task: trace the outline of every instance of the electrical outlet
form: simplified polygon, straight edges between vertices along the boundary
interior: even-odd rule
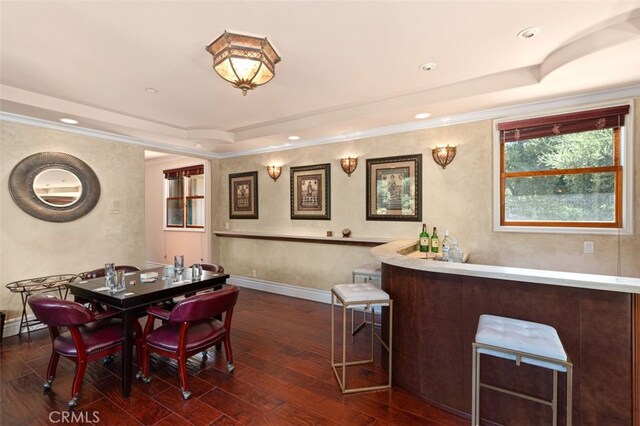
[[[255,277],[253,278],[257,277],[257,274],[255,269],[254,268],[251,272],[251,277]]]
[[[584,241],[583,244],[583,250],[584,254],[593,254],[594,252],[594,242],[592,241]]]
[[[104,231],[104,235],[107,236],[121,236],[123,231],[121,226],[112,226],[108,227],[105,227]]]

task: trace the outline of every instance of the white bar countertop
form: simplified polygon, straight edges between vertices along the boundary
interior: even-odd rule
[[[371,254],[375,256],[383,263],[404,268],[439,273],[524,282],[551,285],[640,294],[640,279],[638,278],[555,271],[464,263],[454,263],[421,259],[402,254],[416,245],[416,240],[397,240],[386,244],[374,247],[370,249]]]

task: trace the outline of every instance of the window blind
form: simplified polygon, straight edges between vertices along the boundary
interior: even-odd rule
[[[504,143],[578,132],[620,127],[624,125],[625,116],[629,113],[630,105],[617,106],[564,114],[499,123],[497,128],[500,132],[500,142]]]
[[[165,179],[168,179],[182,177],[188,177],[190,176],[204,174],[204,165],[194,165],[196,166],[191,166],[179,168],[163,170],[164,175]]]

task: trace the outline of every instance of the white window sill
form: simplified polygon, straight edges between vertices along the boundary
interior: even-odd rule
[[[520,233],[539,233],[562,234],[589,235],[633,235],[633,229],[629,229],[628,227],[617,229],[619,228],[597,228],[575,227],[553,227],[531,226],[506,226],[494,225],[493,232]]]
[[[180,232],[199,232],[203,233],[207,231],[206,230],[205,228],[182,228],[168,227],[164,227],[163,230],[166,231],[173,232],[171,231]]]

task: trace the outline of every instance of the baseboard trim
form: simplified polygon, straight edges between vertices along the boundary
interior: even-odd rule
[[[5,321],[3,333],[3,338],[17,335],[19,331],[20,322],[20,318],[14,318]],[[42,329],[47,327],[43,324],[39,324],[31,327],[30,326],[31,332]],[[35,315],[29,315],[28,318],[29,322],[36,321]],[[22,333],[26,336],[26,327]]]
[[[330,304],[331,300],[330,291],[304,287],[288,284],[273,282],[240,276],[230,275],[228,283],[243,287],[266,292],[313,301]]]

